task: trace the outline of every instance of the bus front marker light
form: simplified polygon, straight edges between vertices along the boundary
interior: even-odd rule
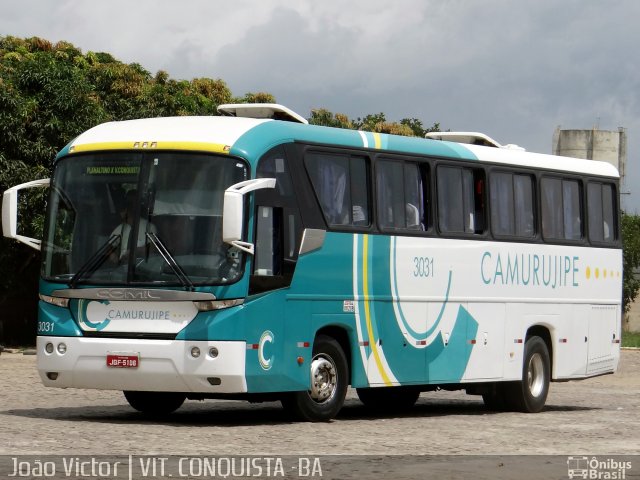
[[[219,352],[217,348],[215,347],[211,347],[209,350],[209,356],[212,358],[216,358],[219,354]]]
[[[301,365],[304,363],[304,358],[300,356],[298,357],[297,358],[297,362],[300,366]]]
[[[63,355],[66,353],[67,349],[67,347],[65,343],[61,343],[57,345],[57,350],[59,354]]]
[[[53,353],[54,349],[54,345],[50,342],[45,345],[45,349],[46,353],[50,354]]]
[[[197,358],[199,357],[201,353],[199,347],[195,346],[191,348],[190,353],[193,358]]]

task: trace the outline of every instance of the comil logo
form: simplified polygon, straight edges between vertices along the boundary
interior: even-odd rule
[[[627,478],[627,471],[631,470],[632,466],[631,462],[612,458],[603,458],[583,456],[569,456],[567,460],[568,476],[571,480],[575,478],[601,480],[622,480]]]
[[[271,350],[270,346],[266,346],[267,344],[271,345],[274,341],[274,335],[271,331],[267,330],[262,335],[259,341],[258,348],[258,356],[260,364],[262,369],[267,370],[271,369],[273,357],[272,355],[266,356],[265,351],[266,350],[270,351]]]

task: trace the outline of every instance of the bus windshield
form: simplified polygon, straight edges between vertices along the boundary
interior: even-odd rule
[[[156,284],[189,286],[201,284],[225,284],[237,280],[242,273],[242,255],[222,241],[222,217],[224,192],[229,186],[247,179],[247,166],[242,162],[228,157],[186,152],[111,152],[76,155],[59,160],[53,173],[43,246],[43,278],[68,283],[74,288],[77,284],[107,285]]]

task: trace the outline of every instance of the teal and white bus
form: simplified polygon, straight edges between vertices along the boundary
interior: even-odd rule
[[[3,228],[6,235],[42,250],[37,348],[39,373],[45,386],[121,390],[132,407],[142,412],[165,413],[176,410],[187,399],[278,400],[299,419],[319,422],[337,416],[350,385],[365,405],[384,408],[413,406],[422,391],[462,389],[482,397],[489,408],[536,412],[544,407],[550,382],[580,379],[615,372],[620,352],[622,258],[620,234],[618,171],[607,163],[530,153],[493,144],[480,135],[464,134],[470,143],[405,137],[308,125],[304,118],[277,104],[220,106],[221,116],[142,119],[101,124],[78,136],[56,156],[51,178],[13,187],[3,195]],[[21,189],[48,184],[50,190],[43,241],[22,237],[16,229],[18,193]]]

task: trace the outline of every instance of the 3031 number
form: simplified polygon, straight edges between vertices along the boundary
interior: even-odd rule
[[[434,277],[434,261],[433,257],[419,257],[417,256],[413,258],[414,266],[413,274],[415,278],[422,277]]]

